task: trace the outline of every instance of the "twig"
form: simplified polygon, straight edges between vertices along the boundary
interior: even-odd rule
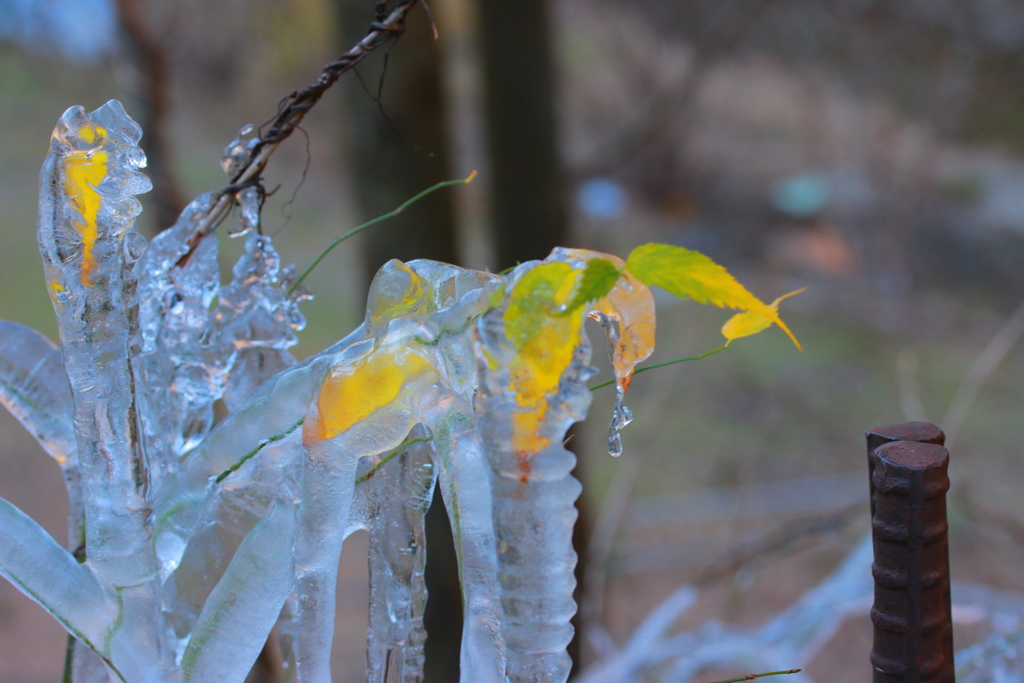
[[[329,244],[313,262],[300,276],[288,291],[289,297],[303,281],[316,267],[336,246],[366,229],[371,227],[388,219],[396,217],[411,205],[437,190],[450,186],[470,183],[478,173],[474,170],[470,175],[463,179],[458,179],[440,182],[420,192],[404,202],[394,210],[364,223],[349,231]]]
[[[993,337],[972,365],[956,392],[941,423],[946,435],[946,447],[951,448],[967,415],[977,398],[983,385],[1024,334],[1024,303],[1022,303]]]
[[[901,409],[906,420],[928,422],[927,415],[921,398],[920,387],[918,380],[918,358],[916,352],[909,348],[900,351],[896,359],[896,377]]]
[[[802,669],[792,669],[790,670],[786,670],[762,673],[758,674],[749,674],[745,676],[714,682],[715,683],[737,683],[741,682],[769,676],[792,674],[798,673],[802,671]]]
[[[645,371],[670,365],[683,362],[700,360],[726,349],[728,347],[723,345],[712,350],[696,356],[684,357],[672,360],[654,364],[646,365],[636,369],[633,374],[638,374]],[[591,391],[613,384],[616,381],[613,379],[590,387]]]
[[[226,216],[235,202],[237,193],[243,188],[260,182],[260,177],[270,158],[281,142],[288,138],[309,111],[340,76],[352,69],[374,50],[400,37],[404,31],[404,23],[407,15],[419,0],[400,0],[384,19],[374,22],[366,36],[350,50],[325,67],[316,82],[304,89],[293,92],[283,100],[278,113],[266,134],[262,135],[228,185],[217,193],[217,198],[188,241],[188,250],[177,263],[185,262],[201,239],[213,231]]]

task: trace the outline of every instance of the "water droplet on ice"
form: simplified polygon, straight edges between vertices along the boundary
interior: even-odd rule
[[[179,565],[188,543],[177,534],[169,531],[160,534],[156,540],[155,548],[160,564],[160,569],[161,579],[165,580]]]
[[[241,129],[236,137],[224,150],[221,162],[222,168],[227,175],[232,176],[240,169],[242,164],[247,157],[251,149],[259,142],[259,138],[253,138],[246,141],[246,136],[252,133],[254,129],[252,125],[248,124]]]

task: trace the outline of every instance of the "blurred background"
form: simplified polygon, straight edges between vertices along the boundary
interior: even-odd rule
[[[701,250],[724,265],[764,301],[805,286],[781,311],[806,350],[798,353],[777,329],[738,343],[722,354],[640,375],[630,391],[636,422],[625,431],[625,455],[612,460],[603,447],[613,390],[596,391],[590,421],[573,436],[584,493],[580,502],[581,610],[574,653],[585,670],[613,657],[650,612],[682,585],[698,589],[697,603],[669,631],[684,631],[712,619],[738,628],[763,625],[830,574],[868,529],[864,430],[917,418],[943,427],[952,456],[950,506],[952,576],[982,596],[953,612],[958,650],[1000,630],[1019,635],[1024,613],[1024,464],[1021,459],[1024,304],[1024,4],[1014,0],[527,0],[432,0],[430,13],[417,6],[401,41],[340,80],[269,163],[263,224],[286,261],[306,266],[332,239],[436,182],[481,171],[474,183],[438,194],[333,252],[307,282],[317,297],[303,308],[309,322],[295,353],[301,358],[342,337],[360,322],[368,279],[389,258],[434,258],[492,272],[545,254],[559,244],[625,254],[635,245],[656,240]],[[315,80],[322,66],[355,44],[375,16],[373,0],[0,0],[0,315],[57,337],[34,240],[38,172],[56,118],[74,103],[91,110],[116,97],[143,126],[155,191],[143,197],[142,232],[153,236],[195,195],[225,185],[219,155],[241,127],[271,119],[282,96]],[[65,636],[57,624],[7,583],[0,583],[0,682],[53,682],[62,672]],[[0,492],[62,538],[66,508],[60,472],[7,413],[0,415]],[[343,552],[334,680],[365,680],[366,535],[356,534]],[[430,551],[429,680],[457,681],[458,598],[440,535]],[[838,633],[806,660],[787,663],[829,683],[868,682],[871,625],[863,609],[835,623]],[[730,313],[660,298],[657,362],[700,353],[720,345],[719,328]],[[698,671],[695,682],[748,673],[745,661]],[[224,272],[241,249],[224,238]],[[627,680],[673,680],[655,670]],[[997,620],[985,604],[1005,607]]]

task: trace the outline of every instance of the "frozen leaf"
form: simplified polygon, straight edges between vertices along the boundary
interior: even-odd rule
[[[753,295],[724,268],[701,253],[673,245],[652,243],[636,247],[631,253],[627,261],[629,271],[648,286],[657,285],[679,298],[691,298],[700,303],[705,303],[757,313],[777,324],[800,349],[799,343],[776,312]]]
[[[624,393],[628,388],[634,368],[654,351],[656,325],[654,300],[648,287],[631,273],[626,267],[626,263],[617,257],[589,250],[556,248],[550,258],[564,260],[571,263],[590,263],[596,260],[605,260],[612,264],[619,274],[612,287],[588,307],[588,313],[601,321],[607,331],[607,324],[617,323],[616,339],[611,342],[610,354],[616,376],[617,387]]]
[[[410,383],[416,378],[428,374],[433,374],[433,367],[413,350],[401,347],[395,348],[385,347],[350,365],[345,364],[335,368],[322,384],[316,403],[316,419],[305,421],[304,434],[305,440],[324,441],[348,431],[354,426],[365,421],[374,413],[407,396]]]
[[[608,291],[587,307],[589,316],[599,321],[607,339],[610,357],[615,375],[616,399],[609,427],[607,441],[609,453],[615,457],[622,453],[621,430],[633,420],[632,413],[625,404],[625,398],[635,367],[653,352],[655,344],[655,310],[653,297],[648,287],[626,269],[626,263],[617,257],[588,250],[556,248],[550,258],[564,260],[577,266],[585,262],[588,271],[593,262],[607,261],[616,271],[616,279]]]
[[[427,283],[423,277],[417,273],[408,265],[396,259],[393,259],[380,268],[375,276],[368,296],[366,320],[367,326],[375,333],[380,332],[391,320],[402,317],[415,317],[428,313]]]
[[[771,326],[773,321],[761,314],[749,311],[745,311],[735,315],[723,325],[721,332],[727,341],[726,346],[737,339],[757,334]],[[782,300],[805,291],[805,287],[781,296],[769,304],[769,308],[777,313],[779,304]]]
[[[507,307],[487,313],[478,325],[480,381],[475,414],[489,466],[498,562],[507,681],[566,681],[572,662],[565,650],[572,637],[571,618],[575,610],[572,594],[576,558],[570,539],[576,515],[574,503],[582,488],[571,475],[576,457],[563,446],[567,428],[584,417],[592,395],[585,383],[594,371],[589,365],[590,345],[581,331],[584,309],[571,316],[560,315],[586,268],[587,258],[605,258],[597,253],[556,250],[548,262],[522,264],[512,275]]]
[[[562,374],[571,362],[578,342],[581,323],[581,316],[560,316],[575,288],[579,273],[569,263],[557,262],[542,263],[527,271],[513,287],[504,319],[507,338],[511,341],[515,354],[510,365],[510,385],[515,394],[517,404],[512,437],[514,450],[534,453],[548,446],[548,438],[539,436],[540,426],[546,414],[549,395],[556,393]]]
[[[150,182],[137,170],[146,160],[138,145],[142,131],[115,100],[88,114],[79,106],[67,110],[56,126],[41,173],[41,193],[37,237],[60,334],[63,361],[74,400],[74,422],[82,486],[89,557],[95,569],[115,586],[139,585],[155,572],[149,534],[148,463],[138,432],[138,411],[133,360],[139,351],[134,343],[137,313],[136,283],[125,245],[135,235],[134,218],[142,208],[134,195],[151,188]]]

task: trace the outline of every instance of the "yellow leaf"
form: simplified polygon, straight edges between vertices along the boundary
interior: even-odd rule
[[[415,378],[433,372],[433,368],[426,360],[407,348],[399,347],[384,347],[351,364],[344,364],[334,369],[321,386],[317,401],[316,419],[307,421],[304,427],[304,443],[330,439],[350,429],[367,418],[373,413],[399,400],[405,387]]]
[[[700,303],[710,303],[717,306],[732,308],[759,314],[779,326],[800,350],[800,344],[774,310],[753,295],[724,268],[703,254],[674,245],[652,243],[636,247],[628,257],[627,266],[630,272],[648,286],[657,285],[679,298],[691,298]]]
[[[72,207],[79,213],[81,220],[73,220],[74,227],[81,237],[82,245],[81,282],[86,286],[91,286],[90,274],[97,266],[93,252],[99,235],[97,222],[102,199],[96,188],[104,179],[107,173],[108,156],[107,151],[100,149],[82,151],[74,150],[67,153],[63,159],[64,173],[63,189]],[[99,146],[106,140],[107,132],[104,128],[91,124],[82,127],[77,134],[86,143]]]
[[[747,311],[736,314],[723,325],[721,332],[727,341],[726,346],[736,339],[754,335],[766,329],[772,325],[773,321],[758,313]],[[780,296],[768,306],[771,310],[777,313],[779,304],[782,300],[805,291],[806,287]]]

